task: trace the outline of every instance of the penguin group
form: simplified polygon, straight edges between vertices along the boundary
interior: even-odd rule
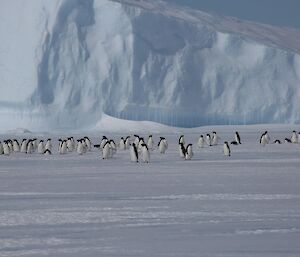
[[[282,140],[278,139],[276,139],[271,143],[276,144],[282,144],[282,142],[290,144],[300,144],[300,132],[297,133],[295,130],[293,130],[290,137],[286,137]],[[270,143],[270,136],[268,135],[268,131],[266,131],[261,135],[259,143],[263,146]]]
[[[188,144],[185,148],[185,142],[184,135],[181,135],[179,138],[178,142],[179,146],[179,149],[180,157],[186,160],[191,160],[194,154],[193,155],[193,151],[192,144]]]
[[[213,131],[212,134],[212,135],[208,133],[207,132],[205,139],[203,135],[199,135],[201,136],[198,139],[198,143],[197,141],[198,148],[204,148],[206,144],[207,145],[210,146],[214,146],[218,145],[218,140],[220,139],[218,135],[217,136],[217,132]]]
[[[169,146],[166,138],[160,135],[158,142],[155,144],[152,134],[145,138],[136,134],[132,136],[128,135],[120,138],[117,145],[113,139],[103,136],[98,145],[93,145],[89,137],[85,136],[75,140],[72,136],[58,139],[58,148],[56,148],[59,155],[64,155],[70,153],[74,153],[80,155],[93,151],[93,147],[99,149],[100,155],[103,160],[112,159],[114,158],[118,151],[123,152],[128,151],[129,153],[130,161],[136,163],[140,162],[149,163],[151,153],[157,153],[164,156],[167,151]],[[38,140],[37,138],[25,138],[19,141],[15,139],[7,139],[0,141],[0,155],[4,155],[7,156],[13,153],[16,153],[50,155],[53,153],[53,144],[51,138]],[[281,139],[275,139],[272,143],[268,131],[264,131],[259,138],[260,145],[265,146],[268,144],[281,144],[284,142],[287,144],[300,144],[300,133],[298,133],[294,130],[291,135]],[[201,134],[198,138],[197,145],[199,149],[205,148],[210,150],[214,146],[219,146],[220,138],[215,130],[211,133]],[[178,149],[180,158],[184,160],[190,160],[194,158],[193,144],[189,142],[186,145],[185,136],[181,134],[178,139]],[[224,156],[229,157],[233,154],[231,150],[234,150],[243,143],[239,131],[234,131],[233,140],[224,141],[222,151]]]

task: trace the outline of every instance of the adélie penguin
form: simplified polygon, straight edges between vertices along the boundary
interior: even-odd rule
[[[187,160],[191,160],[193,156],[193,153],[192,144],[188,144],[186,148],[185,155],[185,159]]]
[[[203,135],[200,135],[199,140],[198,138],[198,143],[197,144],[199,148],[203,148],[205,143]]]
[[[150,162],[150,154],[147,146],[145,143],[141,145],[142,149],[141,147],[141,158],[143,162],[148,163]]]
[[[131,143],[133,144],[130,146],[130,157],[132,162],[138,162],[138,157],[139,159],[138,154],[137,148],[135,144],[136,143]]]
[[[235,141],[239,144],[241,144],[241,141],[239,133],[236,131],[235,134]]]
[[[151,135],[150,134],[148,138],[147,145],[149,150],[153,150],[154,145],[153,136]]]
[[[229,145],[227,141],[225,141],[223,147],[223,151],[225,156],[231,156],[231,153]]]
[[[181,158],[185,158],[186,152],[186,151],[185,147],[183,143],[179,143],[179,153]]]

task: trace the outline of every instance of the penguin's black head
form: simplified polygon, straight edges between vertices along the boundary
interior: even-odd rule
[[[149,137],[152,137],[152,135],[149,135]]]
[[[215,130],[214,132],[213,130],[213,134],[216,134]]]

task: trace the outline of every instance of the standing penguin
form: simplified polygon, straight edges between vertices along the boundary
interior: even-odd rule
[[[296,131],[295,130],[292,132],[291,141],[293,143],[298,143],[298,139]]]
[[[19,152],[20,150],[20,146],[18,141],[16,140],[18,139],[14,139],[13,142],[13,151],[15,152]]]
[[[26,153],[28,154],[32,154],[34,150],[33,141],[32,140],[28,140],[26,150],[27,148]]]
[[[134,142],[136,146],[137,148],[140,140],[140,137],[138,135],[134,135],[135,139],[134,138]]]
[[[38,145],[38,152],[39,154],[43,154],[45,151],[44,143],[43,140],[40,140],[39,144]]]
[[[106,136],[103,136],[100,144],[100,149],[101,151],[104,147],[104,146],[108,140]]]
[[[231,153],[229,145],[227,141],[225,141],[223,147],[223,151],[225,156],[231,156]]]
[[[63,140],[60,145],[61,145],[59,151],[60,154],[66,154],[67,152],[67,144],[66,140]]]
[[[183,143],[180,143],[179,146],[179,150],[180,156],[181,158],[185,158],[186,152],[186,150]]]
[[[263,133],[260,138],[260,143],[262,146],[266,146],[264,145],[268,144],[268,140],[267,131]]]
[[[239,133],[236,131],[235,134],[235,141],[239,144],[241,144],[241,141]]]
[[[178,144],[182,144],[180,143],[185,144],[184,135],[182,135],[179,137]]]
[[[142,144],[141,147],[142,147],[141,152],[141,157],[143,161],[143,162],[148,163],[150,162],[150,154],[148,148],[146,144]]]
[[[102,154],[102,159],[107,159],[111,157],[111,146],[109,141],[107,141],[103,147]]]
[[[136,143],[132,143],[132,145],[130,147],[130,157],[132,162],[138,162],[138,153],[137,148],[135,144]]]
[[[45,150],[47,150],[48,149],[51,153],[52,147],[52,145],[51,140],[52,139],[48,138],[45,146]]]
[[[77,149],[76,150],[79,155],[82,155],[84,152],[84,148],[83,150],[84,147],[81,141],[82,140],[77,140],[78,144],[77,142]]]
[[[26,153],[27,149],[27,140],[25,139],[23,139],[21,145],[21,151],[22,153]]]
[[[193,156],[193,153],[192,144],[188,144],[186,148],[185,155],[185,159],[187,160],[191,160]]]
[[[168,144],[165,138],[164,137],[160,137],[160,140],[158,144],[158,147],[161,154],[164,154],[168,147]]]
[[[125,140],[125,149],[129,149],[130,147],[130,136],[127,136]]]
[[[125,142],[124,138],[122,136],[119,143],[119,149],[121,150],[125,150],[126,149]]]
[[[154,144],[152,135],[149,135],[148,139],[147,144],[149,150],[153,150]]]
[[[9,155],[10,153],[10,151],[7,141],[4,141],[3,146],[3,154],[5,155]]]
[[[206,137],[206,142],[210,147],[211,145],[211,138],[210,134],[207,134]]]
[[[145,138],[140,137],[139,140],[138,146],[137,149],[138,147],[138,152],[141,152],[142,148],[142,145],[145,144],[144,139]]]
[[[199,148],[203,148],[205,143],[203,135],[200,135],[199,140],[198,138],[198,143],[197,144]]]
[[[211,142],[212,145],[218,145],[218,136],[216,132],[214,131],[213,130],[213,134]]]
[[[90,139],[88,138],[90,137],[85,136],[84,139],[85,143],[87,147],[87,151],[91,151],[92,147],[92,144]]]
[[[73,152],[74,148],[73,142],[71,138],[69,137],[67,140],[67,148],[68,152]]]

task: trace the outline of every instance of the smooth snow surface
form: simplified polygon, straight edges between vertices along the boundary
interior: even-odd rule
[[[0,11],[0,33],[1,37],[0,52],[0,108],[1,130],[22,127],[30,130],[51,131],[55,129],[86,129],[95,127],[103,113],[119,118],[134,120],[147,120],[174,126],[188,127],[213,124],[292,123],[300,122],[299,86],[300,78],[300,30],[279,28],[205,13],[154,0],[95,1],[91,0],[21,0],[17,1],[3,0]]]
[[[0,256],[42,256],[71,257],[84,256],[119,257],[123,256],[150,257],[283,257],[298,257],[300,253],[300,157],[300,144],[267,145],[263,147],[258,144],[259,137],[266,127],[208,127],[184,131],[186,143],[194,143],[194,158],[190,161],[184,161],[179,156],[177,141],[180,134],[164,134],[168,141],[169,147],[165,155],[159,154],[156,148],[151,154],[150,164],[130,163],[129,151],[118,151],[113,159],[102,160],[97,149],[81,156],[74,153],[63,155],[57,155],[56,136],[46,134],[44,138],[52,137],[55,143],[53,147],[55,153],[51,156],[29,155],[18,153],[0,157]],[[196,143],[200,134],[211,133],[214,129],[220,137],[219,145],[197,149]],[[223,142],[233,140],[236,128],[240,133],[242,145],[232,147],[232,158],[224,157],[222,152]],[[285,126],[271,126],[268,131],[272,141],[290,136],[293,128]],[[92,138],[94,144],[99,143],[102,133]],[[106,135],[116,140],[125,135]],[[155,145],[159,135],[154,134]],[[1,141],[6,138],[12,136],[1,136]]]

